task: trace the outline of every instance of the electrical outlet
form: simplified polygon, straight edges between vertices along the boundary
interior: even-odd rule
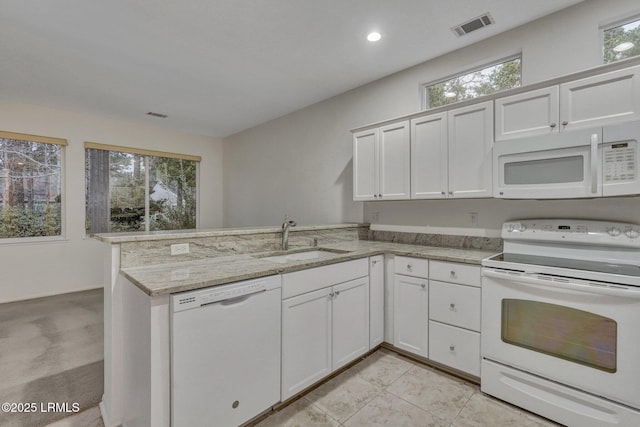
[[[375,223],[379,221],[379,212],[371,212],[370,215],[370,221],[371,223]]]
[[[190,252],[189,243],[183,243],[179,244],[173,244],[170,246],[171,250],[171,255],[173,256],[178,255],[187,254]]]
[[[478,224],[478,212],[469,212],[469,214],[472,226],[477,226]]]

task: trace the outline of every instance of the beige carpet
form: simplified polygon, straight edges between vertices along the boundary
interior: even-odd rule
[[[98,405],[103,392],[103,289],[98,289],[12,303],[0,304],[0,393],[0,402],[35,404],[36,412],[26,413],[0,412],[0,426],[14,427],[39,427],[69,416],[76,410],[82,411]]]

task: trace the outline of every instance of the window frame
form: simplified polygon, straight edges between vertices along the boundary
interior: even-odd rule
[[[0,246],[5,245],[45,243],[63,242],[68,240],[67,236],[66,211],[67,204],[66,195],[66,147],[69,145],[67,139],[61,138],[38,135],[5,131],[0,131],[0,138],[29,142],[34,142],[44,144],[58,145],[60,148],[60,174],[59,178],[60,182],[60,234],[55,236],[40,236],[0,238]]]
[[[420,110],[424,111],[435,108],[450,106],[463,101],[458,101],[440,106],[434,107],[429,107],[428,89],[429,87],[458,77],[466,75],[494,66],[514,60],[519,59],[520,61],[520,86],[516,87],[523,87],[523,58],[522,51],[517,52],[504,56],[495,57],[487,61],[478,62],[462,71],[450,74],[441,78],[419,83]],[[483,95],[472,99],[476,99],[487,95]],[[497,93],[497,91],[492,93]]]
[[[147,218],[149,211],[149,180],[148,157],[161,157],[181,160],[194,161],[196,164],[196,186],[195,190],[196,196],[195,223],[198,228],[200,221],[200,164],[202,160],[201,156],[177,153],[146,149],[97,143],[95,142],[85,141],[84,146],[84,157],[86,162],[87,150],[91,149],[139,155],[144,156],[145,170],[145,218]],[[84,213],[85,235],[89,237],[95,234],[103,234],[101,233],[89,233],[86,226],[88,223],[87,210],[85,205]],[[145,221],[145,230],[137,231],[146,233],[155,231],[149,229],[149,222]],[[87,196],[86,185],[87,177],[84,169],[85,192],[84,199],[86,205]],[[169,232],[173,230],[158,230],[156,231]],[[172,231],[183,230],[181,229],[176,229]],[[123,233],[131,233],[132,231]]]
[[[636,21],[640,21],[640,9],[639,9],[623,15],[603,22],[599,25],[599,34],[602,64],[607,65],[634,58],[640,58],[640,54],[610,62],[605,62],[605,32],[614,28],[622,26]]]

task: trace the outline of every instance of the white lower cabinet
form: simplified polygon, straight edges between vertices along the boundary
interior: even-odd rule
[[[394,283],[394,346],[407,351],[424,357],[428,357],[428,280],[423,278],[419,278],[395,274]]]
[[[481,316],[480,285],[480,267],[467,264],[428,260],[401,256],[395,256],[393,263],[387,263],[387,267],[393,268],[393,345],[397,348],[431,360],[477,377],[480,375],[480,320]]]
[[[284,295],[295,294],[282,301],[282,380],[281,397],[283,401],[300,392],[361,355],[369,351],[369,283],[367,259],[364,259],[302,271],[283,276]],[[329,278],[333,277],[362,276],[342,283],[328,282],[322,285],[322,276]],[[319,288],[296,296],[296,289],[307,289],[313,280]]]
[[[333,296],[331,301],[332,311],[332,371],[338,369],[369,350],[369,279],[365,277],[332,287]]]
[[[282,378],[281,400],[286,400],[306,389],[386,340],[397,348],[477,377],[480,377],[480,267],[467,264],[437,261],[393,255],[379,256],[290,273],[283,275],[282,325]]]
[[[284,300],[282,305],[282,401],[330,374],[332,370],[332,322],[330,296],[331,288],[326,288]]]
[[[383,342],[384,336],[385,319],[384,314],[384,308],[385,300],[384,296],[385,288],[384,284],[385,280],[384,255],[378,255],[369,258],[369,291],[370,297],[369,314],[370,318],[369,335],[369,349],[372,349]]]
[[[432,261],[430,265],[431,278],[437,278],[441,280],[430,280],[429,287],[429,359],[475,376],[480,377],[480,330],[481,308],[480,267],[456,263]]]
[[[479,333],[430,320],[429,323],[429,359],[451,367],[478,377],[480,376],[480,357],[479,353],[480,343],[480,335]]]

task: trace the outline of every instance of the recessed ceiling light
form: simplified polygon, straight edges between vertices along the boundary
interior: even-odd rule
[[[452,92],[445,92],[444,95],[446,98],[454,98],[456,97],[456,93]]]
[[[367,40],[371,42],[376,42],[380,40],[382,36],[381,35],[379,32],[372,32],[367,35]]]
[[[613,51],[618,52],[622,52],[630,49],[634,47],[634,43],[630,42],[624,42],[619,44],[613,48]]]

